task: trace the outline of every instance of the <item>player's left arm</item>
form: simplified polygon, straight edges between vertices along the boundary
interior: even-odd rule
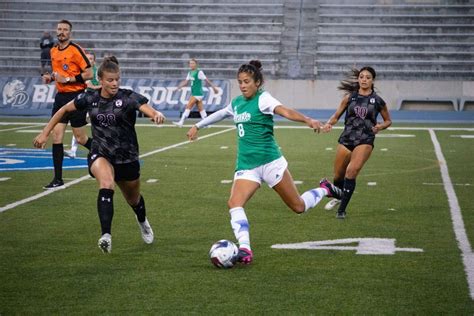
[[[156,125],[164,123],[165,119],[166,119],[164,115],[160,112],[154,109],[148,104],[143,104],[137,109],[145,115],[150,118],[151,122],[152,120]]]
[[[313,119],[310,117],[306,116],[299,112],[293,109],[286,107],[282,105],[277,105],[274,110],[274,113],[286,118],[287,119],[292,121],[305,123],[308,127],[312,128],[314,131],[319,133],[321,126],[321,125],[320,121]]]
[[[36,136],[33,142],[34,147],[39,148],[44,148],[51,132],[54,128],[61,120],[66,113],[71,112],[77,110],[75,105],[74,100],[72,100],[64,106],[59,109],[50,120],[43,130],[40,134]]]
[[[383,130],[391,126],[392,122],[389,111],[388,112],[388,108],[385,104],[385,106],[383,106],[380,112],[381,115],[383,119],[383,122],[378,122],[372,129],[375,134],[376,134],[381,130]]]

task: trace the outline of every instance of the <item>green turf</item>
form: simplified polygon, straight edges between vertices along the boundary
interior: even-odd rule
[[[305,215],[296,215],[287,209],[275,193],[264,185],[246,207],[251,227],[251,238],[256,261],[250,266],[219,271],[210,264],[207,253],[212,243],[220,239],[233,239],[226,203],[231,185],[220,181],[232,179],[235,157],[235,131],[230,131],[142,158],[142,192],[147,204],[148,216],[157,237],[153,246],[142,243],[133,213],[117,189],[115,197],[115,213],[113,225],[113,252],[109,255],[102,254],[96,245],[100,231],[96,208],[97,184],[90,179],[0,214],[0,315],[31,314],[306,314],[473,315],[474,304],[470,297],[460,251],[455,238],[446,195],[430,135],[426,130],[396,130],[383,133],[416,135],[409,138],[378,138],[372,156],[357,179],[357,187],[344,221],[336,220],[334,214],[323,209],[326,200]],[[304,181],[297,187],[302,192],[311,188],[324,176],[331,177],[335,146],[340,130],[318,136],[307,129],[276,129],[276,137],[289,163],[289,168],[295,180]],[[474,135],[473,131],[436,131],[461,208],[469,241],[474,244],[474,184],[473,139],[454,138],[450,135]],[[269,248],[275,244],[363,237],[394,238],[398,247],[423,248],[423,253],[397,252],[393,255],[358,255],[353,251],[321,250],[285,250]],[[0,176],[13,178],[1,183],[0,207],[42,192],[41,187],[51,179],[52,170],[24,172],[2,172]],[[137,127],[141,154],[185,141],[186,128],[166,127]],[[29,148],[34,134],[1,131],[20,126],[0,126],[0,145],[15,143],[18,147]],[[65,170],[64,178],[75,179],[87,174],[86,170]],[[200,131],[201,136],[224,129],[210,128]],[[154,183],[147,183],[147,179],[159,179]]]

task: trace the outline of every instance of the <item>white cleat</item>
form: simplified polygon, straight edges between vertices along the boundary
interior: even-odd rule
[[[324,207],[324,209],[329,211],[332,210],[341,203],[341,200],[335,199],[333,199],[327,203]]]
[[[154,234],[152,229],[148,221],[148,219],[144,219],[146,220],[142,223],[137,220],[138,224],[140,228],[143,241],[147,244],[149,244],[153,243],[154,238]]]
[[[64,155],[72,159],[75,159],[76,157],[76,152],[74,152],[70,150],[64,150]]]
[[[98,245],[101,250],[105,253],[111,253],[112,249],[112,244],[111,235],[107,233],[103,235],[102,235],[100,239],[98,241]]]
[[[180,121],[178,122],[172,122],[173,124],[181,128],[181,126],[182,128],[184,123]]]

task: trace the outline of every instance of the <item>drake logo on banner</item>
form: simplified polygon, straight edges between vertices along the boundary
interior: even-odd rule
[[[15,79],[7,82],[3,87],[2,97],[3,97],[2,107],[22,108],[28,103],[29,99],[28,93],[25,90],[25,84],[21,80]]]

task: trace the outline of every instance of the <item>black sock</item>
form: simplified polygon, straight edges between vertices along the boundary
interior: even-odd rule
[[[132,208],[137,216],[138,221],[141,222],[141,223],[145,221],[146,217],[146,211],[145,204],[144,200],[142,196],[140,196],[140,200],[138,204],[136,206],[132,206]]]
[[[333,183],[334,185],[340,189],[343,190],[344,183],[344,179],[337,180],[335,179],[334,178]]]
[[[102,235],[106,233],[111,234],[111,227],[114,210],[113,205],[113,200],[114,190],[108,189],[100,189],[97,200],[97,205],[99,218],[101,226]]]
[[[89,137],[85,144],[83,146],[86,148],[90,151],[91,149],[92,139],[94,138]]]
[[[64,156],[64,150],[62,142],[61,144],[53,144],[52,147],[52,151],[54,170],[54,178],[58,180],[62,180],[62,168]]]
[[[339,207],[339,211],[345,211],[354,191],[356,184],[356,183],[355,179],[349,179],[345,178],[344,180],[344,184],[342,197],[340,206]]]

